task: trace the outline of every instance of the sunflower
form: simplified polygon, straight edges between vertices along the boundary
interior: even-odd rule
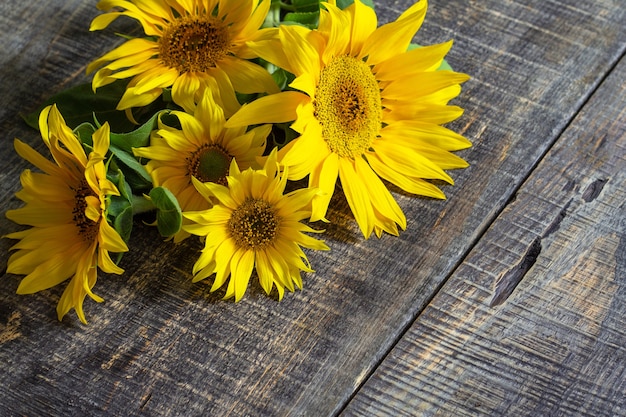
[[[222,97],[226,110],[229,115],[240,107],[234,91],[246,94],[265,92],[274,93],[279,91],[271,76],[264,68],[249,61],[257,56],[245,45],[247,41],[253,40],[263,32],[259,30],[268,12],[271,0],[214,0],[206,2],[175,0],[102,0],[96,5],[100,10],[122,9],[97,16],[92,22],[90,30],[100,30],[106,27],[119,16],[125,15],[141,22],[146,37],[131,39],[91,63],[87,69],[88,74],[99,68],[92,82],[93,90],[118,80],[132,77],[118,105],[118,111],[149,105],[160,96],[164,88],[171,87],[172,100],[187,111],[191,111],[200,91],[207,86]]]
[[[6,235],[6,237],[20,240],[11,249],[16,251],[8,259],[7,272],[26,275],[18,286],[17,293],[28,294],[47,289],[71,278],[61,297],[57,307],[59,321],[73,307],[82,322],[86,323],[82,305],[87,294],[98,303],[103,300],[92,292],[97,276],[97,267],[107,273],[120,274],[124,271],[111,260],[109,252],[126,252],[128,248],[120,236],[106,221],[107,196],[119,195],[117,188],[106,177],[106,170],[103,162],[109,146],[109,126],[105,124],[93,134],[93,149],[87,157],[81,143],[68,126],[55,106],[48,106],[40,113],[39,126],[44,142],[49,149],[55,162],[48,160],[28,145],[15,138],[14,144],[17,154],[44,172],[34,173],[27,169],[21,175],[22,190],[16,193],[17,197],[26,203],[24,207],[7,211],[6,216],[15,222],[32,228]]]
[[[265,149],[265,142],[272,125],[263,125],[247,131],[247,127],[224,128],[225,119],[222,107],[213,99],[211,91],[207,89],[193,115],[178,111],[171,112],[180,120],[181,129],[170,127],[159,121],[159,129],[151,134],[150,146],[133,149],[135,156],[148,158],[150,161],[146,165],[155,186],[162,186],[170,190],[177,199],[183,211],[194,211],[208,209],[212,203],[203,197],[192,184],[192,177],[204,182],[214,182],[225,186],[230,162],[236,159],[239,169],[261,168],[256,159],[261,157]],[[182,229],[173,238],[177,243],[190,235]]]
[[[289,179],[296,180],[309,175],[309,187],[320,188],[320,195],[314,199],[311,220],[324,220],[338,176],[349,205],[363,234],[367,239],[373,231],[379,238],[384,231],[397,236],[399,227],[406,228],[406,217],[380,178],[387,180],[409,193],[445,199],[441,190],[428,180],[442,180],[451,184],[454,180],[443,170],[466,167],[466,162],[451,152],[472,146],[465,138],[441,126],[459,117],[463,110],[447,103],[460,93],[460,84],[468,79],[468,75],[438,69],[451,46],[451,42],[420,48],[409,48],[412,38],[421,25],[426,11],[426,0],[414,4],[395,21],[377,28],[376,13],[358,0],[343,11],[332,2],[323,4],[325,9],[321,11],[319,29],[313,31],[297,26],[280,26],[273,37],[249,44],[261,57],[296,76],[290,87],[295,90],[264,97],[244,106],[228,121],[227,126],[247,125],[259,123],[296,121],[290,126],[301,135],[283,148],[279,156],[280,162],[289,168]]]
[[[231,162],[227,187],[216,183],[202,183],[194,178],[194,185],[207,200],[215,198],[220,202],[208,210],[183,213],[185,217],[193,221],[192,225],[183,226],[188,232],[201,236],[206,236],[205,246],[193,269],[194,283],[215,274],[211,292],[223,286],[230,276],[224,298],[235,297],[235,301],[239,301],[246,291],[253,269],[256,269],[261,287],[269,294],[273,286],[277,288],[279,300],[283,297],[285,288],[292,291],[303,286],[300,271],[313,272],[306,256],[300,247],[318,250],[329,250],[326,244],[303,233],[317,231],[299,221],[310,217],[310,202],[317,191],[309,188],[297,190],[284,194],[288,173],[278,171],[277,154],[274,149],[270,154],[261,170],[240,171],[235,161]]]

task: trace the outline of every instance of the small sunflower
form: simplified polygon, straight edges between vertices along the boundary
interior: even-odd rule
[[[235,162],[231,162],[228,179],[228,187],[213,183],[202,183],[194,178],[194,183],[200,193],[208,200],[215,198],[220,202],[206,211],[182,213],[185,217],[193,221],[192,225],[183,226],[188,232],[206,237],[205,246],[193,269],[195,282],[216,274],[211,291],[216,290],[228,282],[225,298],[235,297],[235,301],[239,301],[246,291],[252,273],[255,268],[261,286],[269,295],[273,286],[277,288],[279,299],[283,298],[285,288],[292,291],[303,286],[300,271],[313,272],[306,256],[300,247],[318,250],[329,250],[326,244],[303,233],[316,231],[300,221],[310,216],[310,203],[317,190],[301,189],[284,194],[287,178],[287,172],[279,173],[276,151],[272,151],[261,170],[248,169],[242,172]]]
[[[146,168],[153,180],[154,185],[168,188],[177,199],[183,211],[196,211],[211,208],[211,202],[203,197],[192,184],[192,177],[202,182],[214,182],[225,186],[229,167],[232,161],[236,161],[240,169],[261,168],[256,159],[261,157],[265,149],[266,138],[271,130],[271,125],[263,125],[247,131],[247,127],[223,128],[226,120],[222,109],[213,98],[210,90],[206,90],[193,115],[182,112],[172,112],[180,121],[181,129],[170,127],[159,121],[159,129],[152,133],[149,147],[133,149],[135,156],[149,158]],[[174,241],[178,242],[190,235],[182,229],[174,237]]]
[[[118,111],[149,105],[160,96],[164,88],[172,87],[172,100],[189,112],[202,89],[208,87],[221,96],[227,113],[231,114],[240,107],[234,92],[249,94],[265,92],[274,93],[279,91],[271,76],[264,68],[247,60],[257,57],[245,44],[261,34],[260,28],[269,10],[270,0],[215,0],[208,2],[173,0],[100,0],[97,6],[100,10],[122,9],[97,16],[92,22],[90,30],[101,30],[122,15],[138,20],[147,36],[129,40],[91,63],[87,69],[88,74],[99,68],[95,75],[92,83],[94,90],[117,80],[132,77],[118,105]]]
[[[314,199],[311,220],[324,220],[338,176],[349,205],[362,232],[367,239],[373,231],[379,238],[384,231],[397,236],[399,227],[406,228],[406,217],[380,178],[386,180],[411,193],[437,198],[446,198],[441,190],[428,180],[442,180],[451,184],[454,180],[443,170],[466,167],[466,162],[450,152],[470,147],[470,141],[440,125],[458,118],[463,113],[461,108],[446,104],[460,93],[460,84],[468,79],[467,75],[449,71],[438,70],[452,43],[409,49],[411,40],[423,21],[427,4],[426,0],[414,4],[395,21],[377,28],[376,13],[359,0],[342,11],[333,2],[323,3],[318,30],[283,25],[277,29],[274,37],[249,44],[262,58],[295,75],[295,79],[290,85],[293,90],[261,98],[245,106],[229,120],[227,126],[295,121],[291,127],[301,135],[283,148],[279,156],[280,162],[289,168],[289,179],[297,180],[309,175],[309,187],[320,188],[320,196]]]
[[[49,149],[55,162],[50,161],[26,144],[16,139],[14,145],[18,154],[44,172],[36,174],[27,169],[21,175],[22,190],[16,193],[17,197],[26,203],[24,207],[6,211],[6,217],[15,222],[32,228],[6,235],[6,237],[20,240],[11,249],[16,251],[8,259],[7,272],[26,275],[18,286],[17,293],[28,294],[47,289],[71,278],[57,306],[57,313],[59,320],[73,307],[82,322],[86,323],[82,304],[87,294],[98,303],[103,300],[92,292],[97,276],[97,267],[107,273],[120,274],[124,271],[111,260],[109,252],[126,252],[128,248],[120,236],[106,221],[107,198],[112,195],[119,195],[116,186],[107,179],[104,159],[109,147],[109,126],[105,124],[93,134],[93,149],[87,157],[81,143],[68,126],[55,106],[48,106],[40,113],[39,126],[43,140]]]

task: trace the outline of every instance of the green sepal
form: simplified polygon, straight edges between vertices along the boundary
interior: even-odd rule
[[[170,237],[180,231],[182,224],[182,211],[178,202],[174,195],[167,188],[161,187],[155,187],[150,192],[149,197],[157,210],[156,219],[157,227],[161,235],[165,237]]]

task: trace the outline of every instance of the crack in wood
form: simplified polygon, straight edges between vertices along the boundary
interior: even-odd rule
[[[569,207],[573,200],[574,199],[570,199],[560,211],[555,219],[548,227],[544,233],[541,239],[545,238],[555,232],[560,228],[560,224],[567,215],[567,211]]]
[[[517,265],[501,275],[496,283],[493,297],[489,305],[491,307],[500,305],[508,299],[527,273],[535,263],[542,249],[541,240],[556,232],[567,215],[567,212],[573,200],[574,199],[570,199],[559,212],[556,217],[541,236],[536,238],[529,247],[526,253],[522,259]],[[587,203],[593,201],[599,196],[609,179],[604,177],[603,179],[597,179],[587,186],[581,198]],[[573,188],[573,183],[569,183],[565,186],[569,189]]]
[[[597,198],[601,192],[604,186],[608,182],[608,178],[604,179],[597,179],[588,186],[583,193],[582,198],[586,203],[590,202]]]
[[[489,305],[491,307],[492,307],[502,304],[512,293],[535,263],[542,250],[541,242],[541,238],[537,237],[529,247],[526,253],[520,262],[513,268],[503,274],[496,284],[494,295]]]

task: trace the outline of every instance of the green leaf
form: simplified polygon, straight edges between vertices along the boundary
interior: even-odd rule
[[[85,144],[89,146],[93,146],[93,142],[92,137],[93,133],[97,130],[91,123],[85,122],[77,126],[73,131],[81,141],[81,143]]]
[[[284,24],[294,23],[313,29],[317,28],[319,24],[319,10],[312,12],[301,12],[287,13],[284,18],[283,21]]]
[[[146,190],[150,188],[152,184],[152,180],[145,168],[133,155],[114,145],[110,145],[109,149],[115,158],[115,162],[117,163],[117,167],[124,172],[126,179],[135,193],[139,192],[141,190]]]
[[[91,83],[82,84],[60,92],[44,102],[37,111],[25,116],[24,120],[33,128],[38,129],[38,123],[39,113],[47,106],[55,103],[70,128],[74,128],[85,122],[92,122],[94,113],[100,121],[108,121],[112,129],[118,131],[127,131],[132,129],[134,125],[128,120],[124,112],[115,109],[125,90],[127,82],[123,81],[118,81],[100,88],[94,94]]]
[[[175,234],[181,229],[182,223],[182,212],[178,202],[174,196],[168,189],[161,187],[154,187],[149,194],[152,202],[157,207],[157,214],[156,218],[158,231],[162,236],[167,237],[173,236]]]
[[[292,0],[291,3],[294,9],[294,12],[300,13],[313,12],[319,11],[320,5],[319,0]]]
[[[124,133],[110,133],[110,140],[112,145],[121,149],[131,154],[132,156],[132,147],[143,147],[149,145],[150,137],[151,132],[156,128],[159,115],[164,111],[160,111],[156,113],[147,121],[139,127],[130,132]]]
[[[47,106],[56,103],[68,126],[73,129],[85,122],[93,122],[94,118],[102,123],[108,122],[112,132],[130,132],[136,129],[136,125],[128,119],[125,112],[116,109],[118,103],[126,89],[128,80],[119,80],[97,89],[94,94],[91,83],[82,84],[62,91],[47,100],[34,112],[23,117],[26,123],[37,130],[40,111]],[[168,108],[173,103],[165,102],[162,96],[152,103],[143,107],[133,109],[133,116],[140,123],[150,119],[158,111]]]
[[[117,215],[114,220],[113,225],[114,228],[126,243],[129,241],[132,230],[133,224],[133,209],[131,203],[125,202],[124,208]]]
[[[120,192],[120,196],[110,196],[107,208],[107,215],[115,229],[125,242],[129,241],[132,229],[133,212],[132,199],[133,201],[132,190],[126,181],[122,171],[118,169],[114,174],[108,173],[107,178],[115,183]]]
[[[271,74],[274,80],[281,90],[285,90],[290,83],[295,79],[294,75],[281,68],[274,67],[272,68],[276,68]]]

